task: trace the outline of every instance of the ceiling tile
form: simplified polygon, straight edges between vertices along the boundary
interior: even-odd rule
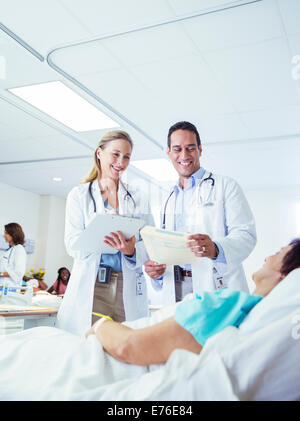
[[[200,51],[205,51],[228,48],[238,46],[257,43],[264,40],[283,36],[283,31],[280,16],[275,3],[271,0],[265,1],[227,10],[223,12],[215,13],[188,20],[182,23],[187,32],[194,41]]]
[[[290,107],[257,111],[253,112],[243,113],[239,114],[241,119],[251,132],[253,137],[267,137],[300,134],[300,106],[296,107]]]
[[[119,60],[113,56],[101,42],[94,41],[94,42],[85,43],[73,47],[63,48],[52,53],[50,57],[53,63],[68,73],[75,77],[103,72],[117,69],[121,67]]]
[[[92,155],[93,151],[90,149],[78,143],[72,139],[64,135],[57,132],[53,132],[51,136],[45,136],[41,138],[39,137],[32,137],[31,140],[38,144],[41,151],[44,149],[42,148],[48,149],[49,153],[48,152],[48,157],[58,157],[82,155]]]
[[[181,15],[199,12],[218,7],[220,8],[236,3],[236,4],[241,3],[237,0],[233,1],[227,0],[184,0],[186,1],[178,0],[168,0],[171,6],[177,15]]]
[[[277,0],[282,17],[284,25],[286,31],[288,35],[296,34],[300,34],[300,4],[299,0]]]
[[[8,162],[34,160],[59,158],[67,156],[89,155],[91,151],[84,147],[63,136],[56,135],[49,137],[27,138],[17,142],[13,141],[1,140],[1,162]]]
[[[217,76],[219,81],[224,87],[231,98],[233,103],[238,111],[243,111],[267,108],[268,107],[300,105],[300,100],[294,82],[291,76],[291,60],[285,40],[278,39],[251,46],[214,52],[205,53],[204,56]]]
[[[5,68],[6,66],[5,76],[2,80],[0,77],[0,88],[5,89],[9,88],[29,85],[59,79],[59,75],[55,72],[46,64],[41,62],[22,47],[10,39],[0,50],[0,55],[5,58]],[[22,66],[18,65],[22,62]]]
[[[296,139],[286,139],[270,141],[260,141],[238,142],[234,144],[222,144],[206,145],[202,156],[201,163],[204,167],[219,174],[225,174],[236,179],[243,188],[264,188],[280,186],[299,185],[300,183],[299,159],[300,153],[300,137]]]
[[[133,28],[147,25],[171,18],[173,14],[166,1],[162,0],[151,0],[151,3],[147,0],[111,0],[106,2],[97,0],[88,0],[88,3],[81,0],[60,0],[60,3],[66,7],[79,22],[95,36],[124,31]]]
[[[131,67],[139,64],[150,63],[171,58],[178,58],[178,53],[183,60],[185,56],[198,52],[183,31],[180,25],[175,24],[164,26],[142,31],[136,33],[110,39],[102,42],[108,49],[114,53],[116,57],[120,58],[122,62],[125,66]]]
[[[220,142],[232,141],[246,139],[251,137],[250,131],[244,123],[241,120],[238,114],[231,114],[227,115],[201,118],[201,115],[197,121],[197,126],[201,133],[201,137],[205,143]]]
[[[55,130],[43,122],[29,114],[14,106],[9,103],[4,101],[0,101],[0,122],[2,122],[6,125],[10,126],[12,130],[17,132],[17,134],[22,133],[23,137],[26,138],[32,136],[42,136],[54,134]],[[26,104],[23,105],[26,107]]]
[[[182,60],[178,59],[170,60],[145,66],[137,66],[131,69],[133,73],[148,89],[154,95],[158,98],[163,110],[167,107],[172,111],[180,110],[186,114],[192,110],[204,115],[228,113],[234,112],[233,108],[225,96],[222,85],[218,83],[201,57],[196,55],[191,55]]]
[[[24,133],[20,129],[13,127],[13,124],[9,125],[2,121],[0,121],[0,146],[2,149],[2,142],[11,141],[15,142],[20,141],[24,139]]]
[[[300,56],[300,35],[290,35],[288,38],[289,45],[291,49],[293,55],[297,55]]]
[[[17,0],[10,0],[9,2],[5,1],[5,5],[1,7],[1,22],[44,56],[53,48],[60,45],[87,37],[91,35],[57,0],[46,1],[32,0],[21,1]]]

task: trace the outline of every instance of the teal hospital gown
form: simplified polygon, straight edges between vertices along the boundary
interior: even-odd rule
[[[175,321],[191,333],[203,347],[208,338],[229,326],[233,326],[238,327],[253,308],[264,297],[256,295],[250,295],[241,291],[225,289],[209,292],[203,292],[199,294],[193,299],[185,301],[178,305],[175,312]]]

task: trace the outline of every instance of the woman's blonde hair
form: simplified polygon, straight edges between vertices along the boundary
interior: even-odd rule
[[[101,166],[99,158],[97,156],[97,151],[99,147],[103,150],[104,150],[108,143],[112,141],[121,139],[125,140],[129,142],[131,146],[131,150],[133,147],[133,143],[131,138],[127,132],[120,130],[114,130],[106,133],[101,139],[94,153],[94,165],[88,176],[83,182],[83,183],[87,183],[92,181],[96,179],[100,176],[101,176]]]

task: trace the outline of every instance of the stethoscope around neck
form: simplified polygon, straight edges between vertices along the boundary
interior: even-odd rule
[[[92,184],[94,180],[89,183],[89,187],[88,188],[89,194],[93,202],[94,212],[95,214],[97,211],[96,202],[92,192]],[[133,203],[134,209],[136,208],[136,205],[134,200],[131,194],[126,188],[123,183],[121,183],[123,187],[126,191],[125,195],[124,196],[124,200],[128,200],[131,199]]]
[[[203,182],[208,181],[212,182],[211,183],[211,187],[210,192],[207,199],[206,203],[203,203],[203,201],[200,195],[200,191],[199,194],[198,201],[199,201],[201,205],[205,206],[206,205],[210,205],[214,203],[208,201],[208,199],[211,194],[213,188],[215,184],[215,181],[213,177],[212,178],[212,173],[210,172],[209,176],[205,178],[202,180],[201,181],[200,186]],[[163,229],[165,229],[166,223],[166,211],[167,205],[171,197],[174,192],[174,188],[168,197],[165,203],[163,215],[162,228]]]

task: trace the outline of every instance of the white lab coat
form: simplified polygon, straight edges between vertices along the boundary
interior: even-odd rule
[[[101,257],[100,253],[89,254],[79,251],[74,251],[72,247],[74,243],[83,231],[96,215],[92,199],[88,190],[89,182],[73,188],[67,198],[65,228],[65,243],[68,254],[74,258],[74,262],[68,286],[58,313],[56,326],[63,329],[79,335],[84,335],[91,325],[94,287]],[[123,299],[126,320],[131,320],[148,315],[148,303],[146,283],[142,270],[142,265],[148,258],[142,241],[136,241],[136,264],[129,262],[122,254],[123,290]],[[135,207],[132,200],[127,194],[123,186],[119,182],[118,196],[120,214],[132,217],[138,217],[145,220],[146,224],[154,225],[153,219],[148,202],[141,192],[128,189],[135,202]],[[97,179],[92,184],[92,191],[96,204],[97,214],[104,214],[105,210]],[[141,290],[137,291],[137,281],[141,282]]]
[[[6,272],[9,274],[9,278],[7,277],[0,277],[0,284],[5,284],[9,286],[22,286],[23,277],[25,273],[26,267],[26,252],[23,245],[19,244],[9,248],[0,258],[0,272]]]
[[[256,236],[255,221],[247,201],[240,187],[232,178],[213,174],[215,184],[212,188],[211,180],[200,182],[210,175],[207,170],[201,179],[196,179],[196,187],[193,197],[191,210],[187,218],[191,233],[199,233],[209,235],[211,239],[221,245],[225,253],[226,263],[221,263],[209,258],[199,259],[199,265],[192,264],[193,292],[205,290],[210,291],[225,287],[248,292],[248,286],[242,264],[243,260],[251,253],[256,243]],[[169,305],[175,303],[174,271],[173,266],[168,266],[163,278],[163,285],[160,300],[163,305]],[[170,196],[166,209],[165,228],[174,230],[174,219],[175,193]],[[164,200],[163,208],[166,202]]]

